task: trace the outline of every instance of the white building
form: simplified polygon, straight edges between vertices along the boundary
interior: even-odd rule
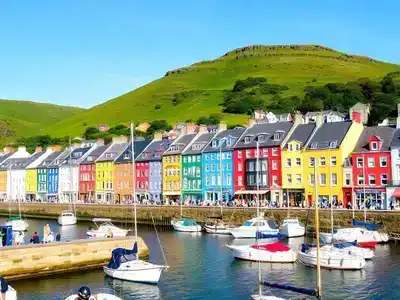
[[[321,111],[325,124],[326,123],[340,122],[345,121],[345,115],[339,112],[330,110]],[[315,122],[316,118],[316,115],[321,112],[319,112],[307,112],[305,115],[305,123],[308,123]]]
[[[388,198],[387,205],[390,207],[391,202],[395,207],[395,208],[400,209],[400,106],[398,106],[398,115],[396,125],[396,130],[394,135],[390,146],[391,156],[391,163],[392,181],[390,181],[387,187],[387,200]]]

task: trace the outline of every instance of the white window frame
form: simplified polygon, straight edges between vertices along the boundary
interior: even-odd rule
[[[291,158],[287,158],[286,161],[286,167],[289,168],[293,165],[292,164]]]
[[[385,174],[381,174],[380,178],[381,184],[382,185],[387,185],[388,183],[388,176],[385,172]],[[383,179],[384,175],[386,178],[386,179]],[[387,183],[382,182],[385,180],[386,182]]]
[[[287,174],[287,180],[288,184],[292,184],[292,175],[291,174]]]
[[[296,166],[301,167],[301,158],[296,158]]]
[[[301,174],[297,174],[295,175],[296,179],[296,184],[301,184],[302,182]]]
[[[357,176],[357,184],[360,186],[364,186],[365,184],[365,179],[363,175],[364,174],[360,174],[358,175]],[[359,182],[362,180],[362,183]]]
[[[358,168],[363,168],[364,164],[364,160],[363,157],[357,157],[356,166]]]
[[[375,166],[375,158],[373,157],[368,157],[367,162],[368,168],[374,168]]]
[[[380,167],[387,167],[388,166],[387,157],[385,156],[381,156],[380,159]],[[381,162],[385,161],[385,165],[383,165],[383,163]]]
[[[320,157],[319,162],[319,166],[326,166],[326,158],[324,157]]]
[[[314,167],[315,165],[315,157],[310,157],[309,160],[309,167]]]
[[[378,150],[378,142],[374,141],[372,142],[371,143],[371,150],[376,151]]]
[[[331,176],[331,185],[333,186],[337,186],[338,180],[337,174],[336,173],[332,173]]]
[[[321,173],[320,176],[320,185],[322,186],[326,186],[326,175],[325,173]],[[322,182],[324,181],[325,183]]]
[[[330,163],[332,167],[333,166],[336,166],[337,164],[337,160],[336,156],[332,156],[331,159]]]

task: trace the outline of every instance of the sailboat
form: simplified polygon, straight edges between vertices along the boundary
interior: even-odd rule
[[[5,222],[5,226],[10,226],[12,227],[12,231],[26,231],[29,226],[28,222],[24,219],[22,218],[21,211],[21,202],[19,197],[17,197],[18,199],[18,205],[19,215],[17,216],[12,216],[10,215],[6,223]],[[12,196],[12,180],[11,175],[12,165],[12,161],[10,161],[10,166],[9,170],[10,174],[10,192]],[[11,201],[11,199],[8,200]]]
[[[347,251],[343,251],[339,248],[332,247],[326,248],[319,246],[320,240],[319,226],[316,226],[316,240],[317,244],[315,246],[307,244],[303,244],[298,254],[299,259],[304,265],[313,267],[318,265],[328,269],[353,270],[358,270],[363,268],[366,264],[364,257],[361,256],[356,253]],[[316,208],[316,224],[318,221],[318,194],[317,183],[314,184],[315,192],[315,199],[314,204]],[[333,237],[333,206],[331,202],[331,223],[332,227],[330,233]],[[316,164],[314,164],[314,178],[318,178],[317,173]]]
[[[70,141],[70,147],[71,147],[69,155],[70,172],[70,188],[71,186],[70,195],[70,199],[72,199],[72,202],[73,210],[68,210],[62,211],[57,220],[59,225],[64,226],[75,225],[77,222],[75,204],[72,193],[72,184],[73,186],[72,172],[71,157],[72,153],[71,140]]]
[[[265,262],[287,263],[291,263],[295,262],[297,257],[295,252],[284,244],[278,241],[273,243],[268,243],[258,244],[258,238],[262,238],[267,234],[266,238],[272,237],[261,230],[264,229],[265,224],[263,219],[259,217],[260,213],[259,204],[259,200],[257,196],[256,206],[257,210],[257,216],[255,219],[254,223],[251,227],[255,228],[255,232],[252,236],[257,238],[257,243],[252,245],[226,245],[232,252],[235,258],[252,261]],[[258,160],[259,146],[257,141],[257,151],[256,149],[257,157],[256,167],[257,175],[257,192],[259,189],[259,164]],[[246,227],[247,226],[242,226],[238,228]],[[273,237],[277,235],[272,235]]]
[[[168,266],[164,265],[156,265],[139,259],[138,252],[138,246],[137,241],[138,237],[137,232],[137,215],[136,206],[135,187],[134,176],[135,172],[134,151],[133,124],[131,124],[131,142],[132,168],[133,190],[134,211],[135,241],[133,249],[129,249],[117,248],[112,251],[112,256],[107,266],[103,268],[106,275],[118,279],[143,283],[154,284],[158,283],[163,270],[168,269]],[[157,230],[156,233],[158,238]]]
[[[200,225],[195,221],[184,217],[182,212],[183,208],[182,205],[183,199],[181,199],[180,204],[180,219],[175,219],[171,221],[171,225],[173,226],[174,230],[182,232],[200,232],[202,229]]]

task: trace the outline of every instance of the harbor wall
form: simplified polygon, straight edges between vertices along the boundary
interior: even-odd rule
[[[42,276],[101,267],[107,263],[110,259],[112,250],[119,247],[133,249],[134,237],[122,237],[124,238],[92,239],[77,240],[69,242],[60,242],[45,244],[31,244],[25,245],[4,247],[0,249],[0,276],[4,277],[8,280],[13,280],[32,277]],[[144,257],[148,256],[149,250],[141,238],[138,238],[138,242],[139,256]]]
[[[109,218],[122,223],[133,223],[133,205],[111,205],[89,204],[76,204],[76,210],[78,219],[82,221],[89,221],[96,217],[102,217]],[[170,226],[170,220],[180,216],[180,206],[137,206],[137,216],[139,224],[153,225],[153,218],[156,225]],[[71,209],[71,205],[65,204],[52,204],[24,203],[22,206],[22,212],[25,217],[56,219],[63,210]],[[314,224],[314,209],[289,208],[291,209],[262,209],[266,217],[275,219],[278,225],[286,216],[297,217],[303,222],[308,223],[308,228],[312,229]],[[400,232],[400,211],[367,211],[367,221],[372,222],[383,222],[388,232]],[[256,208],[224,208],[223,213],[224,221],[229,222],[234,225],[242,224],[246,220],[255,216],[256,212]],[[209,216],[220,216],[220,207],[183,207],[183,216],[191,218],[201,223],[207,222]],[[334,227],[343,227],[351,225],[352,211],[345,209],[334,210]],[[320,209],[320,224],[321,230],[329,230],[330,226],[330,209]],[[19,206],[15,203],[0,203],[0,215],[8,216],[9,212],[13,213],[17,213]],[[355,215],[358,220],[364,220],[364,211],[356,211]]]

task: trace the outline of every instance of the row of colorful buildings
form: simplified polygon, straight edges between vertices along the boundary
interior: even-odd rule
[[[28,201],[61,202],[83,201],[103,203],[110,202],[122,203],[131,202],[133,192],[138,200],[169,203],[182,201],[188,204],[214,203],[221,201],[261,199],[270,206],[308,206],[313,200],[317,191],[320,205],[343,207],[355,206],[360,208],[383,209],[400,206],[400,115],[396,126],[365,127],[356,115],[352,116],[352,121],[326,122],[322,114],[316,115],[314,122],[304,124],[302,115],[295,114],[292,121],[260,124],[250,119],[247,126],[227,130],[225,122],[214,128],[188,123],[177,132],[175,139],[163,138],[162,132],[155,134],[153,141],[135,140],[133,144],[125,137],[118,137],[106,146],[102,140],[82,142],[62,150],[56,146],[44,150],[37,148],[34,154],[29,154],[23,146],[16,151],[6,148],[0,158],[0,201]],[[132,155],[136,165],[132,168]]]

